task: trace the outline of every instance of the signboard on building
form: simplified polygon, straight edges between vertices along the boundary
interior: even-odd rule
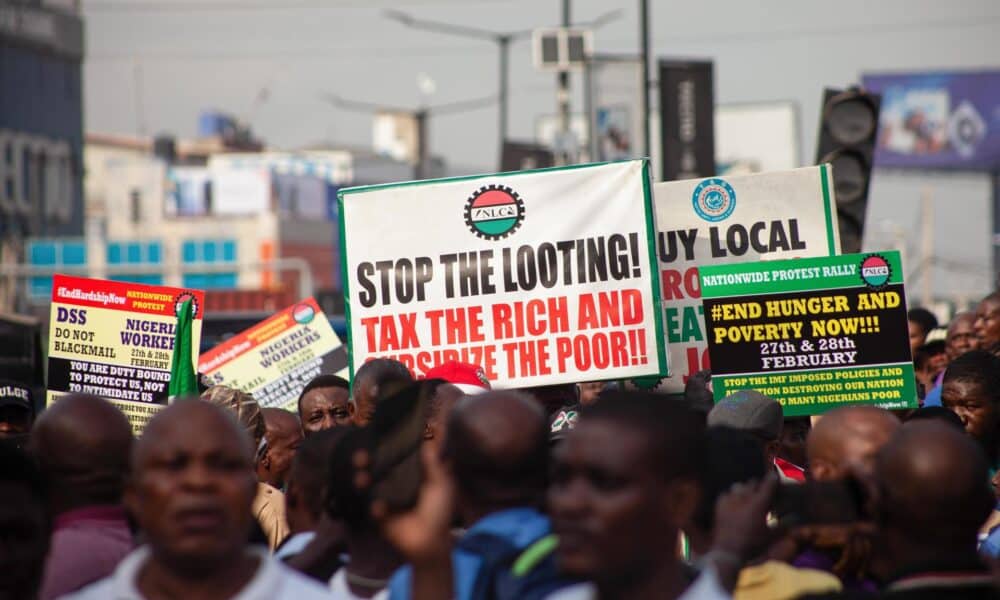
[[[928,72],[864,75],[862,84],[867,90],[882,95],[879,131],[875,157],[875,166],[929,169],[995,170],[1000,167],[1000,71],[980,71],[976,72]]]

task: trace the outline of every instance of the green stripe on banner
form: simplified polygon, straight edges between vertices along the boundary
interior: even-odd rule
[[[828,163],[821,166],[821,179],[822,193],[824,200],[824,207],[826,223],[828,247],[830,256],[834,256],[838,253],[834,228],[835,227],[833,215],[833,202],[830,194],[829,177],[828,173],[831,167]]]
[[[754,389],[767,396],[780,399],[785,417],[819,414],[839,407],[857,404],[875,405],[887,409],[904,409],[913,407],[916,396],[915,376],[912,363],[897,363],[886,365],[867,366],[834,370],[812,370],[760,373],[741,375],[712,375],[713,389],[724,397],[741,390]]]
[[[741,296],[787,292],[826,290],[866,286],[861,274],[861,263],[866,258],[875,255],[883,257],[890,267],[890,276],[886,284],[902,284],[903,276],[899,251],[884,252],[749,263],[738,263],[722,265],[708,265],[699,267],[702,298],[719,298],[737,295]]]

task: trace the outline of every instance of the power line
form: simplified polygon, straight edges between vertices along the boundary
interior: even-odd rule
[[[363,60],[408,57],[453,57],[488,54],[489,50],[477,46],[425,47],[392,48],[378,47],[334,47],[307,49],[242,52],[182,51],[147,52],[126,52],[88,53],[85,59],[98,61],[133,60],[263,60],[281,58],[312,58],[329,62],[340,61],[359,62]]]
[[[208,0],[146,1],[106,0],[83,0],[83,12],[118,12],[122,13],[149,12],[240,12],[263,11],[312,10],[329,10],[363,8],[379,5],[399,6],[400,0],[322,0],[288,0],[274,1],[260,0],[256,1],[246,0],[230,1]],[[502,3],[506,0],[410,0],[407,5],[444,4],[481,4]]]

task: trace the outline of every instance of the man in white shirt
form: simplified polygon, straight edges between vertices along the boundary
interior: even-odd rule
[[[200,400],[178,400],[152,419],[133,448],[131,476],[126,490],[125,503],[143,531],[147,544],[127,556],[112,575],[68,597],[74,600],[151,600],[163,598],[254,600],[275,599],[310,600],[330,597],[325,589],[269,557],[264,550],[248,547],[247,538],[252,520],[251,505],[257,487],[249,438],[228,412]]]

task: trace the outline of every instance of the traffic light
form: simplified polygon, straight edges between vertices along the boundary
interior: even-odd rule
[[[860,252],[864,229],[867,200],[878,127],[881,97],[856,88],[845,90],[824,89],[816,164],[831,163],[833,167],[833,190],[838,210],[841,247],[843,253]]]

